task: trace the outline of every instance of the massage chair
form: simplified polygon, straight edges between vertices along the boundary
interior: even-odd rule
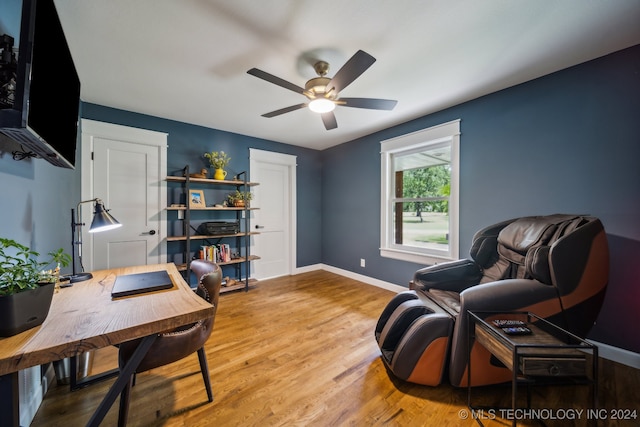
[[[591,216],[555,214],[556,215],[523,217],[494,224],[479,231],[474,235],[469,259],[441,263],[421,269],[416,272],[408,290],[397,294],[384,309],[375,327],[375,335],[384,362],[393,375],[405,381],[432,386],[439,385],[446,376],[452,385],[458,387],[487,385],[509,381],[512,373],[503,366],[480,344],[472,342],[470,354],[467,312],[531,312],[581,337],[585,337],[594,323],[602,305],[609,277],[609,256],[607,239],[601,220]],[[473,364],[470,381],[467,374],[467,359]]]

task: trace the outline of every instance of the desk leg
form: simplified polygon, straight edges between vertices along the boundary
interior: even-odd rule
[[[14,372],[0,376],[0,426],[19,426],[20,417],[19,408],[18,372]]]
[[[130,377],[136,370],[142,360],[157,337],[157,334],[144,337],[134,352],[131,358],[120,372],[117,379],[108,392],[87,425],[87,426],[96,427],[101,423],[109,410],[128,382]]]
[[[75,391],[101,381],[115,377],[119,374],[119,369],[117,368],[90,376],[86,376],[80,379],[77,378],[78,364],[78,356],[71,356],[70,359],[70,391]]]

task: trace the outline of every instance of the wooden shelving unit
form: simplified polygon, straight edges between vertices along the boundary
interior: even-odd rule
[[[205,211],[215,210],[220,211],[236,211],[251,210],[255,210],[259,208],[246,208],[224,207],[207,207],[205,208],[190,208],[191,212],[192,211],[200,210]],[[166,208],[167,210],[186,211],[188,207],[180,205],[182,206],[170,206]]]
[[[261,257],[250,254],[250,236],[260,234],[250,231],[249,212],[259,208],[251,207],[228,207],[210,206],[202,208],[192,208],[185,204],[172,204],[166,208],[167,212],[177,212],[175,220],[183,221],[182,226],[182,235],[167,236],[167,242],[176,242],[183,245],[185,263],[177,266],[179,270],[183,272],[188,283],[190,278],[190,262],[196,255],[191,248],[191,241],[198,240],[205,242],[218,241],[225,239],[235,239],[238,256],[227,262],[218,262],[218,266],[236,266],[237,284],[222,287],[221,292],[226,292],[243,289],[247,291],[258,282],[254,279],[249,278],[250,268],[249,263]],[[191,217],[191,213],[196,211],[213,212],[216,216],[209,219],[222,220],[224,216],[217,215],[225,212],[233,212],[238,223],[243,225],[238,233],[211,235],[192,234]],[[229,180],[221,180],[189,177],[189,167],[185,166],[183,170],[183,176],[166,176],[166,181],[180,184],[185,195],[188,195],[194,184],[198,188],[221,188],[228,187],[243,191],[248,191],[250,187],[260,184],[239,179]],[[241,276],[242,266],[244,266],[244,280]],[[246,177],[246,171],[236,175]],[[228,276],[223,271],[223,276]]]
[[[242,237],[260,234],[257,232],[252,232],[246,233],[242,232],[242,233],[231,234],[209,235],[194,235],[190,236],[190,240],[201,240],[222,238],[237,237]],[[186,241],[188,237],[184,236],[171,236],[167,237],[167,242],[176,241]]]
[[[171,182],[179,182],[186,183],[187,180],[193,183],[213,184],[217,184],[237,186],[254,186],[259,185],[259,183],[253,182],[246,182],[242,180],[220,180],[205,178],[195,178],[184,176],[167,176],[166,181]],[[244,174],[245,172],[240,173]]]

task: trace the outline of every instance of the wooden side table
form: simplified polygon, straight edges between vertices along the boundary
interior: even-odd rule
[[[529,386],[539,384],[570,384],[591,385],[591,409],[596,409],[597,404],[598,364],[598,350],[596,346],[540,317],[530,312],[511,312],[467,311],[469,326],[468,330],[469,348],[467,363],[468,384],[471,377],[471,350],[474,339],[485,348],[512,372],[512,394],[511,415],[517,410],[517,399],[518,383],[527,384],[527,409],[531,409],[531,399]],[[492,322],[497,319],[521,320],[531,330],[531,334],[521,335],[509,335]],[[468,406],[472,414],[485,409],[471,405],[471,385],[468,386]],[[474,417],[479,424],[483,425],[479,417]],[[512,421],[512,425],[516,427],[516,417]]]

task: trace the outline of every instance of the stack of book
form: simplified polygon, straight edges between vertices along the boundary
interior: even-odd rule
[[[231,249],[229,244],[218,244],[220,245],[201,246],[200,255],[200,259],[202,259],[216,263],[225,262],[229,262],[232,260],[232,256]]]

